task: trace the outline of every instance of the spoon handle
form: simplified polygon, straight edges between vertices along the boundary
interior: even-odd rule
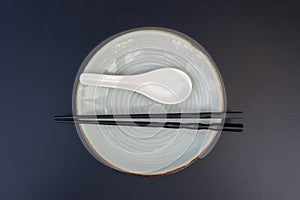
[[[112,75],[94,74],[92,73],[82,73],[80,76],[80,83],[91,86],[98,86],[114,88],[118,87],[119,83],[120,85],[120,81],[122,78],[122,76]]]

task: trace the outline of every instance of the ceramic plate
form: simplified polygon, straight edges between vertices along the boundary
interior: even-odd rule
[[[221,78],[216,66],[213,61],[201,46],[189,37],[172,30],[157,28],[144,28],[127,31],[112,37],[97,46],[86,58],[78,72],[73,91],[73,114],[105,114],[140,113],[187,112],[222,111],[226,110],[225,92]],[[123,172],[146,176],[156,176],[170,174],[184,168],[208,153],[218,139],[220,132],[207,130],[167,129],[160,128],[128,127],[89,125],[76,125],[78,133],[88,150],[100,161],[113,168]],[[140,94],[126,90],[97,87],[83,85],[78,82],[79,75],[84,72],[117,75],[134,75],[165,67],[171,67],[179,69],[188,74],[192,80],[193,88],[191,95],[183,103],[172,105],[160,104]]]

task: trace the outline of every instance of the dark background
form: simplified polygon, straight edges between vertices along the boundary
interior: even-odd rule
[[[0,200],[65,199],[192,199],[228,199],[232,200],[245,199],[300,199],[300,135],[299,131],[300,71],[300,3],[296,0],[274,1],[239,1],[235,0],[213,1],[204,0],[194,1],[99,1],[28,1],[2,0],[0,7],[0,39],[1,93],[0,160]],[[71,100],[73,83],[78,69],[85,57],[98,43],[115,34],[126,30],[145,26],[165,27],[185,33],[203,45],[211,55],[218,66],[225,84],[229,109],[240,109],[244,111],[245,130],[243,134],[224,133],[211,153],[188,168],[178,173],[160,178],[145,178],[122,174],[103,165],[91,156],[81,142],[73,125],[54,124],[51,117],[55,114],[64,114],[71,113]]]

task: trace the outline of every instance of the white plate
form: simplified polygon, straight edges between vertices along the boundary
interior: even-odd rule
[[[84,61],[77,75],[73,91],[73,114],[104,114],[176,112],[226,111],[225,92],[221,78],[216,66],[212,60],[201,46],[190,38],[178,32],[166,29],[156,28],[145,28],[127,31],[112,37],[97,46]],[[206,155],[218,139],[220,132],[207,130],[193,131],[195,130],[133,127],[102,126],[96,125],[82,125],[76,126],[80,137],[87,148],[97,159],[111,167],[120,171],[139,175],[150,176],[166,175],[180,170],[191,164],[200,157]],[[125,90],[81,85],[78,80],[79,75],[84,72],[91,73],[125,75],[139,74],[163,67],[173,67],[182,70],[188,74],[192,80],[193,90],[189,98],[180,104],[172,105],[160,104],[140,94]]]

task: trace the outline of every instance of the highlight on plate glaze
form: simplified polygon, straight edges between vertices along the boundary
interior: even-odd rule
[[[187,36],[172,30],[159,28],[142,28],[127,31],[112,37],[97,46],[86,58],[78,72],[73,91],[73,115],[96,114],[156,113],[183,112],[226,111],[225,91],[222,80],[216,66],[205,50],[196,42]],[[206,130],[171,129],[115,126],[103,126],[84,124],[76,124],[77,132],[88,150],[101,162],[117,170],[127,173],[145,176],[160,176],[176,172],[190,165],[199,158],[203,157],[212,149],[220,134],[218,131]],[[166,104],[147,97],[136,91],[98,86],[97,84],[92,86],[80,83],[79,78],[82,73],[102,74],[114,76],[132,76],[166,68],[171,68],[179,70],[187,74],[191,81],[192,89],[188,97],[179,103],[171,104]],[[224,119],[201,119],[201,122],[222,122]],[[168,74],[161,74],[159,78],[168,79]],[[163,122],[167,119],[156,119],[156,121]],[[182,119],[176,119],[182,122],[186,122]]]

